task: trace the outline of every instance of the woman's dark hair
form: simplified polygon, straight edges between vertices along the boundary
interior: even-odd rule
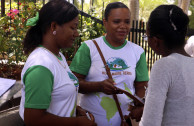
[[[70,3],[65,0],[52,0],[43,6],[39,12],[39,19],[36,25],[31,27],[28,31],[24,39],[24,43],[23,41],[24,46],[24,50],[25,54],[27,54],[32,51],[39,45],[42,43],[42,36],[46,33],[49,28],[51,24],[51,22],[55,22],[59,25],[63,25],[63,24],[68,22],[72,20],[79,15],[79,11],[74,5]]]
[[[123,8],[125,8],[129,10],[129,9],[126,5],[121,2],[115,2],[108,4],[106,7],[104,16],[106,21],[108,21],[108,17],[112,9]]]
[[[159,6],[153,10],[149,18],[147,28],[151,37],[155,36],[156,37],[163,40],[165,44],[168,49],[171,49],[179,47],[184,46],[185,42],[185,37],[187,32],[187,28],[189,23],[189,19],[187,15],[184,13],[182,9],[175,5],[161,5]]]

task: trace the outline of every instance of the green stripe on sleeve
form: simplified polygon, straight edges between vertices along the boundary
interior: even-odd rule
[[[137,62],[136,69],[136,77],[135,81],[140,81],[138,82],[143,81],[148,81],[149,79],[148,74],[148,70],[146,61],[145,52],[143,52],[140,57],[139,61]]]
[[[25,73],[23,79],[23,81],[25,85],[25,103],[24,107],[27,108],[45,109],[46,109],[49,107],[51,100],[51,95],[53,88],[53,83],[54,79],[53,75],[49,69],[43,66],[37,65],[38,66],[33,66],[28,69]]]
[[[88,46],[87,47],[86,43],[83,43],[79,48],[71,63],[70,67],[71,71],[84,75],[87,75],[89,71],[91,65],[90,50]]]

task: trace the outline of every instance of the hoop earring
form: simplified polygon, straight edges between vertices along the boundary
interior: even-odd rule
[[[56,35],[56,31],[53,31],[53,35]]]

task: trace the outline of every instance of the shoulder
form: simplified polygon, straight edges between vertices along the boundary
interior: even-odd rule
[[[143,55],[145,57],[144,49],[138,45],[134,43],[130,42],[132,41],[127,41],[126,48],[126,50],[131,51],[129,52],[135,56],[137,61],[139,61],[139,60]]]
[[[155,62],[152,68],[152,71],[158,71],[158,70],[162,71],[166,73],[167,73],[171,72],[169,73],[178,72],[180,69],[180,63],[179,58],[175,55],[177,54],[172,54],[166,57],[164,57],[160,59]]]
[[[94,43],[93,44],[93,40],[95,40],[100,48],[103,47],[104,47],[105,42],[104,41],[102,36],[97,38],[96,38],[92,40],[88,40],[83,43],[82,44],[80,48],[82,48],[79,50],[88,50],[86,51],[92,55],[96,53],[97,51],[97,49]]]
[[[103,36],[90,40],[88,40],[84,42],[88,47],[93,47],[94,45],[93,40],[94,40],[99,44],[103,42],[104,42],[103,37]]]
[[[38,48],[34,50],[29,56],[25,64],[25,67],[29,68],[29,67],[37,65],[40,65],[48,68],[48,69],[53,67],[53,64],[54,56],[51,55],[54,55],[49,52],[41,48]]]
[[[142,52],[140,53],[144,52],[144,49],[140,46],[130,41],[127,41],[127,45],[131,47],[133,49],[135,50],[133,51]]]

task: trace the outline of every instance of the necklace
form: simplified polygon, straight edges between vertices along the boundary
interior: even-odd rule
[[[56,55],[51,52],[51,51],[46,48],[42,47],[38,47],[36,48],[41,48],[47,51],[53,55],[57,60],[61,66],[65,69],[66,69],[66,68],[65,64],[62,64],[60,60],[56,57]],[[78,88],[79,87],[74,84],[74,85],[76,89],[76,93],[78,89]],[[59,53],[58,56],[62,58],[62,57]]]
[[[61,66],[65,69],[66,69],[66,65],[61,63],[61,62],[57,57],[58,55],[58,57],[62,58],[60,54],[57,55],[57,56],[54,54],[49,50],[47,48],[41,47],[37,47],[40,48],[41,48],[47,51],[55,57]]]

